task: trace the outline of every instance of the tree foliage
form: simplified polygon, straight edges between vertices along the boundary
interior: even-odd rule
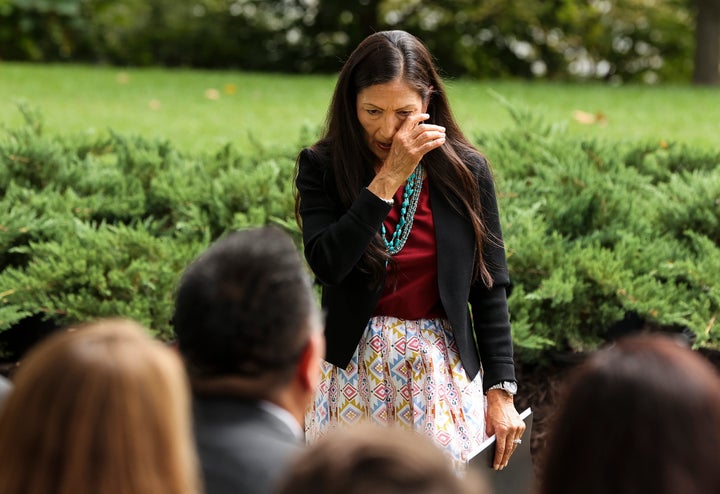
[[[351,3],[327,0],[0,0],[0,58],[44,61],[67,60],[139,65],[155,64],[206,67],[227,67],[284,72],[335,72],[356,44],[371,32],[386,29],[405,29],[425,40],[447,74],[480,77],[544,77],[558,79],[592,79],[651,82],[688,79],[692,70],[694,12],[688,0],[523,0],[510,2],[503,0],[360,0]]]

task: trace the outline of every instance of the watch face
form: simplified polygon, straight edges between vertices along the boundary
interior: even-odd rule
[[[513,395],[517,393],[517,383],[513,382],[506,382],[504,386],[505,389]]]

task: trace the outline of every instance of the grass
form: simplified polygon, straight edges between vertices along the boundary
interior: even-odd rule
[[[303,127],[316,134],[321,126],[332,94],[335,76],[306,76],[178,69],[129,69],[73,65],[39,65],[0,62],[0,125],[17,125],[22,119],[15,101],[26,101],[43,114],[46,130],[52,133],[103,133],[110,129],[120,132],[168,139],[186,151],[214,150],[229,142],[246,149],[255,141],[267,147],[298,145]],[[597,84],[565,84],[544,82],[460,80],[447,81],[448,93],[461,126],[469,136],[498,131],[513,124],[509,113],[491,93],[496,92],[512,103],[542,116],[549,122],[564,123],[570,133],[601,138],[678,141],[699,146],[717,148],[720,127],[720,93],[718,89],[687,86],[628,86],[614,87]],[[582,124],[575,119],[577,110],[584,112],[580,117],[595,122]]]

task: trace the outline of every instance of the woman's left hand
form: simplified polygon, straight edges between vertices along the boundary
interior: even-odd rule
[[[496,450],[493,465],[494,470],[501,470],[506,467],[512,454],[517,447],[525,430],[525,424],[515,408],[512,395],[501,389],[495,389],[487,391],[486,431],[488,435],[496,434]]]

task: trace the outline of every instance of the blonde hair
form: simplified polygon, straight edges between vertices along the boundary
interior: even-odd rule
[[[188,384],[180,359],[174,352],[149,336],[143,327],[129,320],[102,320],[53,335],[30,352],[14,378],[14,388],[0,409],[0,450],[5,452],[0,463],[0,494],[154,494],[158,493],[193,494],[199,492],[199,471],[192,438]]]

